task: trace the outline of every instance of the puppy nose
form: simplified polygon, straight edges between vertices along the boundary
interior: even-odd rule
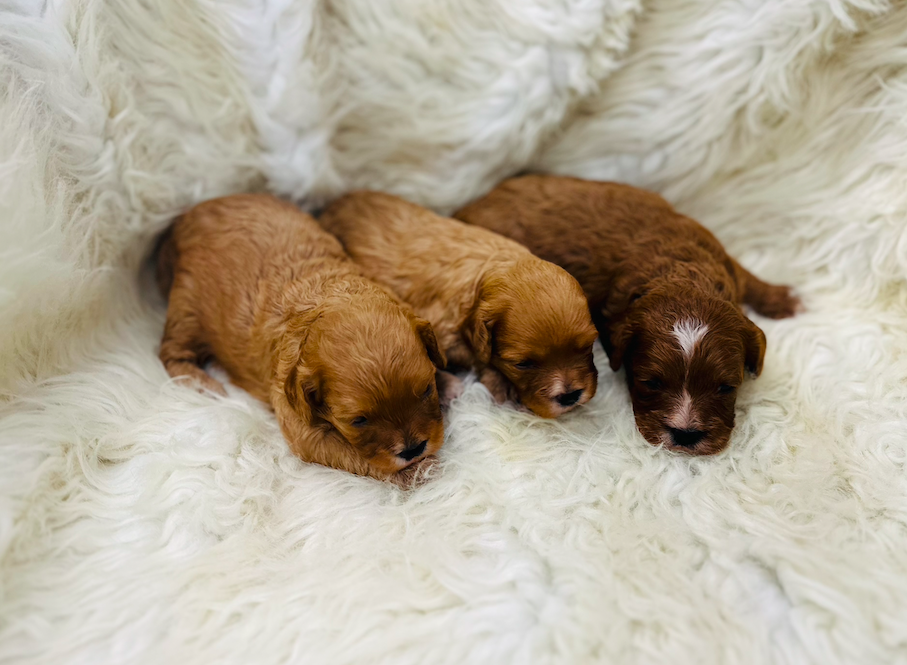
[[[677,445],[688,447],[693,446],[705,437],[707,433],[706,431],[669,428],[670,433],[673,440]]]
[[[556,400],[561,406],[566,407],[574,405],[579,401],[583,393],[583,389],[579,389],[570,392],[566,392],[561,394],[556,397]]]
[[[423,454],[427,446],[428,441],[425,440],[418,444],[410,447],[397,454],[399,457],[407,461],[413,460]]]

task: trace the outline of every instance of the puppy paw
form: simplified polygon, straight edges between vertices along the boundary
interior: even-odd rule
[[[438,475],[440,467],[436,456],[430,455],[392,475],[388,480],[402,489],[410,489],[419,487]]]
[[[227,393],[222,383],[210,377],[205,376],[197,379],[199,392],[203,393],[210,392],[223,397],[227,397]]]
[[[193,368],[193,371],[179,374],[174,376],[175,381],[179,383],[196,389],[199,393],[204,394],[209,392],[221,396],[226,397],[227,393],[222,383],[211,377],[202,370],[198,368]]]
[[[484,368],[479,376],[479,380],[489,391],[494,399],[499,405],[509,401],[518,403],[518,398],[513,386],[502,374],[495,370],[490,368]]]
[[[464,387],[463,381],[452,373],[444,371],[438,371],[436,374],[436,383],[438,391],[440,405],[442,410],[446,410],[454,399],[458,398],[462,394]]]

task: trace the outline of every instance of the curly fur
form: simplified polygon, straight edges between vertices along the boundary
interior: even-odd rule
[[[355,192],[332,203],[318,219],[323,226],[337,237],[366,275],[391,289],[431,323],[452,364],[477,370],[480,380],[500,402],[512,398],[542,417],[557,417],[594,397],[598,378],[591,351],[596,336],[579,284],[562,269],[529,253],[525,248],[497,234],[447,218],[395,196],[377,192]]]
[[[226,396],[223,386],[201,369],[208,360],[215,358],[237,385],[271,406],[292,451],[303,460],[405,484],[418,466],[426,466],[443,443],[443,427],[434,372],[446,364],[429,323],[415,317],[386,292],[364,278],[346,256],[336,239],[322,231],[313,219],[290,205],[267,195],[236,195],[201,203],[179,218],[164,238],[158,258],[158,283],[170,296],[159,356],[171,377],[190,379],[201,387]]]
[[[735,396],[746,371],[757,377],[762,370],[766,346],[765,334],[743,314],[738,304],[747,303],[759,314],[781,319],[793,315],[800,303],[787,286],[773,286],[758,279],[729,257],[716,237],[700,224],[678,213],[659,195],[626,185],[558,176],[529,175],[505,181],[488,194],[457,212],[454,216],[519,241],[541,258],[562,266],[581,282],[614,371],[625,365],[637,424],[649,443],[692,454],[714,454],[726,448],[735,420]]]

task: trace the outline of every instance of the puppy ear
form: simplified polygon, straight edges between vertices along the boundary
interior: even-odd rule
[[[284,321],[284,334],[279,340],[272,370],[276,377],[284,377],[282,384],[278,380],[273,387],[273,399],[282,403],[282,396],[292,411],[309,424],[313,423],[320,417],[319,412],[323,409],[321,376],[309,360],[303,361],[306,346],[312,326],[320,315],[315,309],[302,315],[290,316]]]
[[[478,362],[484,365],[490,364],[494,343],[494,328],[496,324],[496,316],[490,303],[486,301],[480,301],[476,307],[469,323],[464,331],[468,341]]]
[[[310,422],[318,418],[323,406],[321,380],[316,371],[302,367],[297,364],[292,367],[288,373],[284,385],[284,391],[287,401],[294,410],[306,414]]]
[[[614,371],[618,371],[622,365],[626,355],[632,345],[638,329],[636,317],[630,316],[625,316],[620,318],[610,326],[606,351],[608,355],[610,367]]]
[[[601,304],[601,313],[603,317],[608,319],[619,316],[626,311],[640,298],[646,294],[646,281],[645,277],[634,264],[633,269],[623,270],[621,276],[617,278],[611,286],[607,296]]]
[[[755,377],[757,377],[761,374],[766,350],[766,338],[764,332],[744,315],[745,327],[744,331],[745,369]]]
[[[434,365],[439,369],[444,369],[446,366],[446,359],[444,353],[440,348],[432,326],[427,320],[414,316],[413,321],[414,329],[424,345],[429,358]]]

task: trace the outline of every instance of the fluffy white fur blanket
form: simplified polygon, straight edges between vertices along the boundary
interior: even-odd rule
[[[695,663],[886,664],[907,662],[907,8],[890,0],[4,0],[0,25],[0,663],[324,663]],[[192,202],[239,190],[268,189],[312,206],[349,187],[382,187],[446,211],[524,167],[630,182],[657,190],[712,228],[738,258],[767,278],[796,285],[810,311],[789,322],[760,321],[770,340],[764,375],[740,394],[738,426],[729,451],[713,459],[686,459],[652,448],[635,431],[625,387],[598,353],[602,384],[591,406],[554,423],[498,407],[473,383],[451,413],[441,478],[411,493],[291,458],[268,411],[237,390],[220,400],[171,384],[155,355],[164,315],[139,271],[154,234]]]

